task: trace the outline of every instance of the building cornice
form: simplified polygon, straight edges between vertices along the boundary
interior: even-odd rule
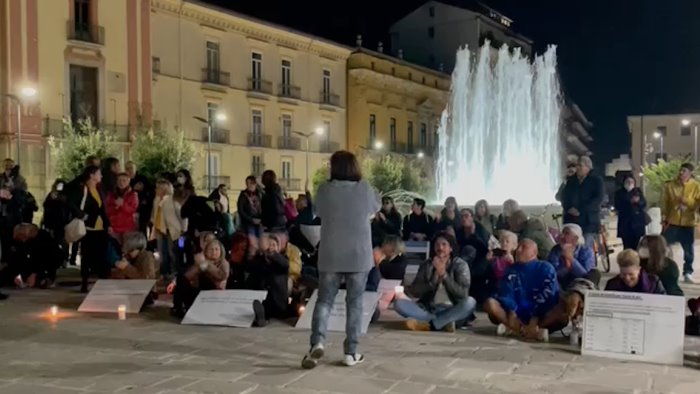
[[[151,7],[152,11],[172,14],[176,16],[180,14],[185,18],[192,20],[203,26],[214,29],[241,34],[251,39],[315,54],[322,57],[336,61],[345,62],[352,50],[351,48],[335,43],[323,38],[313,36],[288,28],[259,20],[208,4],[195,1],[169,0],[151,0]]]
[[[349,78],[360,85],[364,85],[387,91],[414,96],[418,92],[422,90],[430,94],[443,95],[447,98],[449,91],[420,83],[416,81],[412,81],[381,73],[365,68],[354,68],[348,70]]]

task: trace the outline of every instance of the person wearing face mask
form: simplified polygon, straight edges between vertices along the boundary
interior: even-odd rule
[[[640,188],[636,187],[635,178],[628,174],[623,181],[623,187],[618,190],[615,195],[614,204],[615,209],[618,215],[618,235],[622,240],[625,249],[635,249],[641,237],[644,236],[648,217],[645,212],[646,205],[646,201]]]
[[[667,294],[663,285],[657,276],[648,273],[642,269],[639,255],[635,250],[627,249],[620,252],[617,256],[617,260],[620,270],[619,275],[609,280],[606,285],[605,291],[631,292],[653,294]]]
[[[665,183],[660,204],[663,227],[663,234],[669,244],[680,243],[684,253],[684,264],[683,269],[684,281],[691,284],[695,282],[693,278],[695,227],[697,223],[697,212],[700,205],[700,185],[693,177],[694,166],[689,163],[684,163],[679,170],[677,179]]]
[[[647,235],[640,240],[638,250],[641,266],[647,273],[657,276],[661,281],[668,295],[683,296],[684,294],[678,283],[680,274],[677,263],[668,257],[669,249],[665,239],[659,235]]]
[[[180,188],[192,192],[194,195],[194,188],[192,178],[189,171],[185,169],[180,169],[176,175],[176,188]]]

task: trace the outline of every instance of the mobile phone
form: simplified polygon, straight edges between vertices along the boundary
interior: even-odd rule
[[[184,249],[185,245],[185,238],[184,236],[180,236],[178,240],[178,246],[180,249]]]

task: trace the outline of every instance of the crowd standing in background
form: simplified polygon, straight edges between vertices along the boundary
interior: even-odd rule
[[[253,302],[255,326],[262,327],[271,319],[294,319],[314,291],[318,291],[308,352],[301,363],[304,368],[314,368],[324,355],[326,334],[332,305],[340,288],[346,292],[347,320],[343,364],[351,366],[365,361],[358,348],[363,311],[362,300],[365,291],[377,291],[381,279],[401,280],[406,294],[395,299],[394,309],[406,319],[405,328],[418,331],[454,331],[475,321],[475,310],[481,307],[496,326],[496,334],[547,341],[549,333],[569,325],[579,330],[586,291],[601,287],[601,274],[596,268],[594,242],[601,228],[602,179],[593,173],[591,159],[584,157],[569,172],[557,195],[564,209],[564,224],[559,233],[553,235],[539,218],[529,217],[514,200],[504,201],[501,215],[494,216],[486,200],[477,201],[473,210],[459,206],[454,196],[447,199],[434,217],[427,210],[424,199],[413,199],[409,214],[403,217],[390,196],[379,197],[363,177],[355,155],[341,150],[330,157],[330,180],[321,184],[315,197],[308,190],[294,198],[281,189],[274,171],[266,170],[260,179],[248,175],[234,205],[227,185],[219,185],[206,196],[196,194],[191,174],[186,169],[160,174],[153,182],[140,174],[134,162],[127,162],[123,171],[119,159],[87,157],[81,175],[72,180],[55,180],[43,203],[44,213],[39,225],[30,223],[37,208],[17,165],[7,159],[0,180],[0,242],[4,269],[0,270],[0,284],[21,287],[52,288],[58,267],[75,264],[80,254],[81,292],[88,292],[91,277],[121,279],[158,279],[158,284],[147,300],[151,303],[158,298],[158,286],[173,296],[172,316],[183,318],[201,290],[247,289],[267,290],[267,299]],[[695,217],[700,204],[700,186],[691,176],[692,166],[684,164],[676,180],[665,185],[662,200],[664,236],[645,235],[646,201],[632,178],[626,178],[615,198],[620,233],[625,249],[617,258],[621,273],[606,284],[605,289],[682,296],[677,265],[669,256],[668,242],[680,242],[685,252],[684,279],[691,282]],[[405,253],[407,245],[429,245],[429,257],[419,265],[414,281],[403,284],[410,258]],[[67,243],[68,225],[78,220],[84,225],[84,234]],[[320,225],[320,241],[310,234]]]

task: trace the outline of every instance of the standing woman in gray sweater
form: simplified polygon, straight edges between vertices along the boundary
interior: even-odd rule
[[[324,343],[326,336],[327,326],[333,304],[342,280],[345,280],[347,292],[346,299],[346,339],[344,343],[344,365],[352,366],[364,361],[364,357],[356,351],[361,330],[363,296],[368,274],[373,265],[370,219],[380,207],[378,196],[367,182],[363,180],[359,164],[355,156],[347,151],[337,151],[330,158],[330,180],[319,187],[316,199],[316,212],[322,223],[318,264],[319,276],[318,299],[313,313],[312,330],[310,341],[311,349],[302,362],[302,367],[306,369],[314,368],[324,354]]]

